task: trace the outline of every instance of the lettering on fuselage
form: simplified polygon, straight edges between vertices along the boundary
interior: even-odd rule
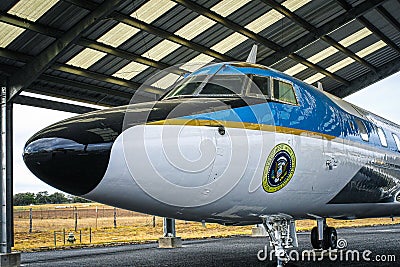
[[[267,159],[264,169],[262,181],[263,188],[266,192],[271,193],[278,191],[287,185],[293,176],[295,171],[296,165],[296,157],[294,152],[292,148],[287,144],[282,143],[275,146],[270,153]]]

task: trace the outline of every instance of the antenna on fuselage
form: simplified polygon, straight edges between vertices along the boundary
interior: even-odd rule
[[[255,44],[252,47],[252,48],[246,60],[246,62],[251,63],[256,63],[256,59],[258,46],[259,45]]]
[[[321,82],[317,82],[317,87],[319,90],[324,91],[323,86]]]

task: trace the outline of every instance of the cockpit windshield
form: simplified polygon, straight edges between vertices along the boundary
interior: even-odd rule
[[[163,99],[190,97],[241,97],[245,96],[277,101],[297,105],[297,100],[293,86],[290,82],[267,76],[249,73],[244,73],[230,65],[220,64],[203,68],[191,74],[175,85]]]
[[[166,98],[184,97],[189,96],[213,97],[227,96],[236,97],[244,95],[244,91],[250,80],[248,76],[233,68],[228,65],[223,65],[218,67],[218,69],[212,68],[206,68],[190,75],[178,83],[165,97]]]

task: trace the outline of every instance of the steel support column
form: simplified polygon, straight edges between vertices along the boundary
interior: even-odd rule
[[[0,173],[1,185],[1,211],[0,220],[1,224],[0,235],[0,253],[10,253],[13,245],[13,239],[12,196],[12,170],[13,172],[12,163],[12,103],[7,101],[7,86],[1,86],[1,109],[0,113],[1,123],[1,169]]]
[[[167,218],[163,218],[163,236],[166,237],[176,237],[175,220],[176,219]]]

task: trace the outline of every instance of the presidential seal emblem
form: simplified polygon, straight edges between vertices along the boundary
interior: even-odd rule
[[[262,181],[263,188],[266,192],[271,193],[278,191],[287,185],[290,180],[293,176],[295,171],[296,165],[296,159],[295,154],[292,148],[287,144],[282,143],[275,146],[270,153],[267,159],[264,169]]]

